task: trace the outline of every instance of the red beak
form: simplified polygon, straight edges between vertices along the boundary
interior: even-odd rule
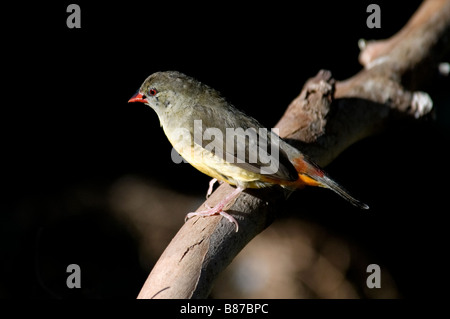
[[[128,102],[128,103],[133,102],[134,102],[148,103],[148,100],[140,93],[138,92],[132,96]]]

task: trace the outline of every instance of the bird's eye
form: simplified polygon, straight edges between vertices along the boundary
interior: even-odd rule
[[[149,89],[148,93],[150,96],[154,96],[156,95],[158,91],[154,88],[150,88],[152,89]]]

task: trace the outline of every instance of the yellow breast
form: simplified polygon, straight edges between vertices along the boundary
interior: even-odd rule
[[[224,181],[232,185],[240,186],[244,188],[259,188],[271,185],[261,181],[262,177],[261,175],[244,169],[226,161],[220,157],[205,149],[197,144],[178,139],[177,141],[171,141],[172,144],[177,152],[187,161],[198,170],[207,175],[218,180]]]

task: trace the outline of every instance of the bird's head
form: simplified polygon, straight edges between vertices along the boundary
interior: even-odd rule
[[[169,111],[172,112],[177,112],[186,107],[187,106],[197,103],[199,98],[203,96],[208,87],[202,84],[196,80],[179,72],[173,71],[169,71],[165,72],[158,72],[154,73],[147,78],[136,93],[128,102],[139,102],[144,103],[154,109],[159,116],[160,116]]]
[[[171,81],[174,76],[174,72],[158,72],[149,76],[143,83],[139,89],[131,98],[128,102],[139,102],[144,103],[152,108],[156,111],[158,115],[162,114],[166,108],[171,107],[173,103],[173,98],[175,94],[175,89]]]

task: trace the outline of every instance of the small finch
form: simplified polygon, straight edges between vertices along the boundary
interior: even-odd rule
[[[212,177],[207,195],[211,194],[213,185],[217,181],[226,182],[236,187],[235,190],[213,207],[203,211],[190,213],[185,217],[221,215],[234,223],[238,232],[238,224],[235,218],[224,211],[246,188],[260,188],[278,185],[290,191],[309,186],[317,186],[331,189],[357,207],[364,209],[370,208],[352,196],[300,151],[284,141],[271,130],[267,130],[256,120],[240,111],[230,104],[214,89],[190,77],[175,71],[153,73],[149,76],[129,102],[141,102],[151,107],[157,114],[164,132],[176,151],[187,161],[200,171]]]

